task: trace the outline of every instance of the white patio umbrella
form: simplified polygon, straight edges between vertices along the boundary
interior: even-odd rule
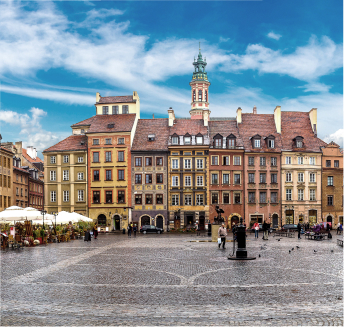
[[[23,210],[24,208],[17,206],[11,206],[5,209],[6,210]]]
[[[73,216],[73,220],[74,218],[76,222],[78,221],[91,222],[94,220],[90,218],[75,212],[74,212],[70,214]]]
[[[42,220],[43,222],[43,216],[39,210],[32,208],[31,207],[28,211],[27,208],[24,209],[22,208],[18,209],[9,209],[11,210],[5,209],[4,211],[0,212],[0,221],[3,222],[10,222],[17,221],[32,220],[33,222]],[[53,219],[53,215],[47,214],[44,215],[44,220],[51,220]]]

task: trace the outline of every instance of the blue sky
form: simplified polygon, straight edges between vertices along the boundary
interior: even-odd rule
[[[259,1],[160,1],[84,1],[33,2],[0,1],[0,77],[1,81],[0,116],[0,131],[4,141],[23,141],[25,146],[32,145],[41,151],[71,134],[70,125],[94,115],[95,92],[104,95],[128,95],[137,90],[141,100],[141,118],[166,117],[168,108],[173,107],[177,116],[186,117],[190,108],[190,82],[193,70],[192,60],[198,53],[198,42],[201,42],[202,53],[208,60],[207,72],[210,83],[209,96],[211,116],[234,117],[239,106],[246,112],[252,112],[253,106],[257,106],[258,113],[271,113],[278,104],[286,111],[308,111],[313,108],[318,108],[318,135],[327,142],[333,140],[343,146],[343,9],[341,1],[305,0]]]

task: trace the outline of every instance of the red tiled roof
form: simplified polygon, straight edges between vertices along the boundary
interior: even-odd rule
[[[238,124],[239,130],[239,134],[241,135],[244,145],[246,151],[259,152],[280,152],[282,147],[281,139],[281,135],[277,133],[274,120],[274,114],[263,114],[243,113],[242,116],[242,123]],[[257,134],[261,136],[261,148],[256,148],[252,147],[252,142],[251,138]],[[275,148],[268,148],[265,138],[271,135],[275,136]]]
[[[232,134],[236,137],[236,146],[243,146],[243,141],[239,133],[239,128],[238,130],[236,120],[223,120],[217,121],[211,120],[209,123],[210,139],[210,143],[212,144],[214,136],[218,134],[219,134],[224,137],[226,137]]]
[[[68,151],[85,150],[87,149],[87,137],[84,135],[72,135],[47,149],[43,151],[43,153],[48,152]],[[82,141],[85,144],[81,144]]]
[[[38,157],[37,157],[34,159],[30,157],[27,153],[27,150],[24,148],[22,148],[22,154],[25,159],[31,163],[35,163],[38,162],[43,163],[43,161]]]
[[[28,171],[25,169],[19,167],[13,166],[13,169],[16,170],[29,174],[30,174],[29,171]]]
[[[87,134],[91,133],[110,132],[108,133],[119,132],[129,132],[131,131],[136,118],[136,114],[122,114],[118,115],[97,115],[93,117],[90,128],[88,129]],[[113,127],[109,127],[109,123],[113,125]]]
[[[173,126],[169,127],[169,135],[177,134],[177,135],[181,136],[186,134],[187,132],[191,135],[196,135],[200,133],[200,134],[205,135],[208,133],[207,126],[204,126],[204,122],[203,119],[177,119],[179,118],[175,119],[175,123]]]
[[[168,123],[168,119],[140,119],[137,125],[132,147],[132,151],[163,151],[168,149],[168,142],[169,132]],[[148,135],[155,134],[155,141],[148,141]]]
[[[14,155],[14,153],[10,150],[2,146],[0,146],[0,150],[3,151],[7,152],[12,155]]]
[[[321,152],[320,146],[326,146],[327,143],[316,137],[313,132],[308,112],[289,112],[281,111],[281,126],[282,146],[283,150],[289,151],[306,152]],[[295,148],[293,139],[297,136],[303,136],[303,148]]]
[[[92,117],[77,123],[72,125],[71,127],[82,126],[89,125],[87,126],[91,125],[91,124],[93,120],[96,116],[92,116]]]
[[[132,103],[137,101],[135,100],[134,100],[132,95],[127,95],[129,96],[116,96],[100,97],[99,102],[96,103],[99,104],[103,104],[120,103]]]

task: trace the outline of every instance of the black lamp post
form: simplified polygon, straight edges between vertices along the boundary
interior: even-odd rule
[[[48,212],[46,210],[42,210],[41,213],[43,216],[43,229],[45,229],[44,222],[44,215]]]
[[[55,233],[56,231],[56,219],[57,213],[55,212],[51,213],[54,215],[55,221]]]

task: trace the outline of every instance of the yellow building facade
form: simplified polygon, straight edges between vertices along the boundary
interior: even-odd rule
[[[14,153],[5,148],[0,146],[0,211],[1,211],[13,205],[12,200],[13,202],[13,159]]]

